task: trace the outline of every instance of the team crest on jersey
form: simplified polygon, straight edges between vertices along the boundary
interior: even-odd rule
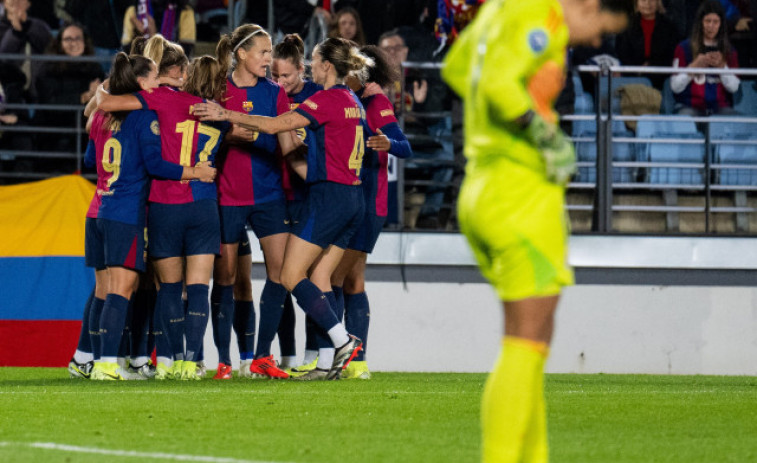
[[[297,136],[303,141],[305,140],[307,136],[307,132],[306,131],[304,128],[300,128],[296,129],[296,131]]]
[[[242,104],[243,109],[247,112],[248,112],[252,111],[253,107],[253,102],[251,101],[244,101]]]
[[[530,32],[528,36],[528,42],[530,47],[533,52],[538,54],[543,52],[547,48],[548,44],[548,37],[546,33],[543,29],[535,29]]]
[[[316,110],[318,109],[318,105],[310,100],[309,99],[305,101],[304,104],[314,110]]]
[[[388,117],[394,115],[394,111],[390,109],[386,109],[381,111],[380,114],[381,117]]]
[[[154,135],[158,135],[159,137],[160,133],[159,122],[156,120],[155,120],[151,122],[150,127],[151,130]]]

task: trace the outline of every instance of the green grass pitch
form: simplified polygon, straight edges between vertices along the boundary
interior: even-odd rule
[[[373,380],[309,383],[236,379],[229,381],[99,383],[68,379],[65,369],[0,368],[0,462],[113,462],[192,461],[218,463],[263,462],[279,463],[334,462],[477,462],[479,457],[479,405],[485,374],[375,373]],[[604,375],[548,375],[546,381],[551,462],[757,462],[757,377],[731,377]]]

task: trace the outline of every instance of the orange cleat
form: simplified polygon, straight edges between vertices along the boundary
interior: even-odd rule
[[[270,356],[254,359],[250,367],[250,371],[253,377],[260,377],[278,379],[285,379],[289,378],[289,374],[279,368],[274,360],[272,355],[268,355]]]
[[[212,379],[219,379],[217,380],[226,379],[232,379],[232,365],[227,365],[223,363],[218,364],[217,372]]]

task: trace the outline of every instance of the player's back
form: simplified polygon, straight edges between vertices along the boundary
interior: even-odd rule
[[[543,162],[539,153],[518,133],[513,121],[531,109],[549,121],[556,122],[557,118],[552,106],[564,83],[564,69],[568,32],[563,19],[562,8],[557,0],[534,0],[529,2],[486,2],[480,10],[476,18],[461,34],[446,57],[443,77],[454,90],[465,99],[465,155],[473,161],[468,169],[488,160],[507,158],[535,170],[543,171]]]
[[[194,104],[205,102],[202,98],[166,87],[161,87],[150,91],[142,91],[137,94],[144,108],[153,110],[157,113],[161,131],[161,144],[162,156],[164,160],[184,166],[192,166],[199,162],[209,161],[213,163],[224,133],[228,129],[228,124],[217,124],[201,123],[193,114]],[[170,204],[180,204],[205,199],[217,199],[216,188],[213,183],[193,182],[188,183],[172,180],[153,179],[149,201]]]

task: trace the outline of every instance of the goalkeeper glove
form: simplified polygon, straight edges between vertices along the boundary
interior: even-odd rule
[[[559,127],[546,121],[537,114],[531,113],[530,121],[524,128],[524,135],[542,154],[545,165],[545,173],[549,182],[565,186],[576,171],[574,146],[567,138]]]

